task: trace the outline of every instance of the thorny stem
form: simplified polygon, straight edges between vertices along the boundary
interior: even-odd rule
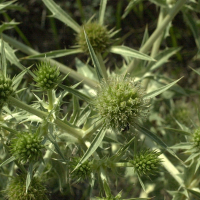
[[[145,53],[147,53],[157,39],[162,33],[175,16],[180,10],[183,6],[187,0],[179,0],[171,9],[164,19],[162,23],[159,27],[156,28],[156,29],[143,46],[141,47],[140,52]],[[137,59],[135,60],[133,59],[131,63],[129,65],[127,71],[127,73],[132,73],[135,65],[137,65],[138,60]]]
[[[50,112],[53,108],[53,97],[52,90],[48,90],[47,92],[49,105],[48,110],[50,110]]]
[[[15,98],[10,96],[8,99],[10,103],[10,104],[27,111],[28,112],[33,114],[43,119],[48,117],[49,113],[41,111],[37,109],[33,108],[33,107],[28,105],[23,102],[22,102]],[[67,131],[67,133],[75,137],[80,140],[82,140],[83,132],[81,129],[71,127],[59,119],[57,117],[55,120],[54,118],[54,123],[58,125],[61,128]]]
[[[40,175],[41,175],[41,174],[44,170],[46,162],[47,163],[48,163],[51,157],[51,156],[53,153],[54,148],[55,148],[53,144],[51,142],[49,145],[49,149],[50,149],[52,150],[47,150],[43,158],[44,162],[45,163],[42,162],[39,166],[34,176],[36,177]]]

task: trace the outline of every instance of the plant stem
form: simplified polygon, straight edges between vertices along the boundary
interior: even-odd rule
[[[124,163],[119,162],[114,164],[116,165],[114,166],[119,167],[133,167],[133,165],[132,164],[128,162],[124,162]]]
[[[57,65],[62,73],[67,74],[69,73],[69,76],[73,78],[78,81],[82,81],[85,84],[91,87],[92,88],[96,89],[97,82],[90,79],[91,78],[86,77],[70,68],[66,66],[59,62],[52,59],[49,59],[45,58],[43,59],[39,59],[42,60],[49,61],[51,65]],[[2,34],[2,38],[7,42],[16,48],[28,55],[33,55],[40,54],[40,53],[31,48],[24,44],[19,42],[16,40],[4,34]]]
[[[169,13],[166,16],[162,22],[163,23],[158,27],[156,29],[143,46],[141,47],[140,52],[145,53],[147,53],[157,39],[162,33],[175,16],[180,10],[183,6],[187,0],[179,0],[171,9]],[[135,65],[137,65],[137,59],[135,60],[133,59],[131,63],[129,65],[127,71],[127,73],[132,73]]]
[[[52,90],[47,90],[48,99],[49,105],[48,110],[50,110],[50,112],[53,108],[53,95]]]
[[[42,175],[40,174],[44,171],[45,165],[45,164],[49,162],[50,159],[52,154],[53,154],[53,151],[55,147],[54,148],[54,144],[50,143],[49,145],[49,149],[52,149],[52,152],[51,150],[47,150],[43,158],[44,162],[45,163],[42,162],[39,166],[34,176],[37,177],[40,175]]]
[[[102,120],[98,120],[98,121],[94,123],[94,125],[90,127],[90,128],[85,131],[85,135],[83,136],[83,140],[86,140],[89,136],[90,138],[90,134],[91,135],[103,125],[103,121]]]
[[[8,99],[10,104],[27,111],[28,112],[33,114],[41,118],[42,119],[47,118],[49,114],[48,112],[44,112],[34,108],[15,98],[10,96]],[[68,125],[59,119],[57,117],[55,120],[54,118],[54,123],[58,125],[59,127],[63,129],[69,134],[75,137],[80,140],[82,140],[82,137],[84,133],[81,129],[75,128]]]
[[[163,35],[164,30],[163,30],[159,37],[157,39],[154,43],[152,48],[151,55],[152,59],[153,57],[154,59],[157,54],[160,48],[160,45],[162,41]],[[157,28],[163,23],[163,19],[165,15],[165,13],[164,8],[161,7],[158,20]]]
[[[157,39],[153,45],[151,53],[151,57],[154,58],[155,58],[155,57],[157,54],[160,48],[160,45],[162,41],[164,30],[163,31]],[[159,15],[158,21],[157,28],[160,26],[163,21],[164,15],[165,17],[165,12],[164,8],[161,7],[161,9]],[[149,83],[149,79],[144,79],[144,81],[143,86],[145,90],[146,90]]]

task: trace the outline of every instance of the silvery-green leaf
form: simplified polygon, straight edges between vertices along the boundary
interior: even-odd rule
[[[106,9],[107,0],[101,0],[100,4],[99,17],[99,24],[102,25],[104,24],[105,8]]]
[[[145,95],[144,94],[144,99],[152,98],[162,93],[171,87],[178,82],[181,78],[171,83],[166,85],[167,86],[160,87],[160,88],[153,91]]]
[[[110,48],[110,52],[113,53],[128,57],[136,58],[138,59],[151,61],[155,61],[155,59],[145,54],[131,48],[126,46],[113,46]]]
[[[61,50],[56,50],[48,52],[42,53],[37,54],[28,56],[23,59],[33,59],[48,58],[57,58],[70,55],[77,54],[82,52],[82,50],[78,49],[59,49]]]
[[[90,156],[94,153],[101,143],[105,135],[106,131],[107,130],[103,127],[102,127],[93,140],[83,156],[80,160],[79,162],[73,171],[74,171],[83,163],[87,160],[88,160]]]
[[[14,156],[12,156],[6,160],[2,163],[1,162],[0,167],[2,167],[8,164],[16,159]]]
[[[32,161],[29,165],[26,179],[26,194],[28,191],[28,189],[30,185],[32,179],[33,173],[33,163]]]
[[[65,24],[72,28],[72,29],[78,33],[80,31],[80,27],[66,12],[52,0],[42,0],[43,2],[47,7],[53,14],[53,18],[54,17],[61,21]]]
[[[91,44],[90,43],[89,39],[88,39],[87,34],[84,29],[85,38],[88,46],[88,47],[92,61],[94,66],[96,70],[97,75],[99,82],[102,80],[103,76],[103,74],[100,64],[96,55]],[[105,76],[104,78],[106,78]]]

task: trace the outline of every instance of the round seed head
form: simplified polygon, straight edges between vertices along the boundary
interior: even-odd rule
[[[6,199],[13,200],[27,200],[31,199],[40,200],[48,200],[47,194],[47,190],[46,189],[42,183],[39,178],[33,177],[33,178],[28,189],[28,191],[26,194],[26,176],[25,174],[21,174],[17,176],[13,178],[12,178],[4,192]]]
[[[200,128],[199,128],[195,130],[193,134],[193,140],[192,138],[193,142],[194,147],[198,148],[199,150],[200,148]]]
[[[95,22],[91,22],[84,25],[84,29],[82,28],[77,36],[77,40],[78,44],[82,50],[84,52],[88,54],[89,52],[85,37],[84,30],[85,28],[85,31],[92,46],[95,52],[99,52],[100,53],[105,51],[110,45],[110,37],[106,27],[99,24]]]
[[[10,78],[4,77],[1,73],[0,76],[0,107],[2,107],[5,102],[6,102],[8,98],[13,92],[14,91],[12,85],[12,80]]]
[[[103,119],[104,123],[107,127],[116,128],[119,130],[124,130],[130,125],[134,125],[134,123],[139,121],[139,119],[146,117],[149,111],[148,106],[149,108],[149,100],[143,98],[144,93],[139,82],[135,83],[133,78],[130,77],[126,78],[116,75],[117,76],[111,77],[106,81],[104,79],[100,84],[100,86],[97,92],[97,96],[94,100],[94,109],[99,113],[99,117]]]
[[[40,138],[36,135],[35,135],[28,133],[25,132],[17,134],[16,138],[13,138],[11,141],[11,151],[12,155],[16,157],[20,161],[23,163],[25,163],[29,161],[37,161],[41,156],[42,158],[42,154],[41,150],[44,146],[41,144],[42,138]]]
[[[85,179],[90,176],[90,175],[92,171],[91,162],[88,160],[86,161],[79,167],[74,171],[73,171],[74,169],[77,165],[79,162],[80,158],[77,157],[73,158],[73,159],[70,164],[70,168],[72,172],[73,170],[72,175],[71,173],[72,177],[73,178],[78,180]]]
[[[48,63],[47,62],[43,62],[38,65],[37,66],[37,70],[35,72],[36,77],[34,79],[35,83],[36,81],[36,86],[40,88],[42,90],[47,90],[54,89],[59,82],[59,77],[60,73],[57,67],[56,66],[52,66]]]
[[[140,175],[146,175],[155,174],[158,170],[158,168],[161,164],[162,160],[159,158],[160,152],[154,151],[147,149],[149,150],[146,150],[142,151],[135,156],[134,160],[128,161],[133,164],[135,171]]]

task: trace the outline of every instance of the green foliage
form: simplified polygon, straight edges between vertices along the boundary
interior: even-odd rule
[[[47,51],[40,53],[19,41],[23,40],[31,44],[19,28],[24,24],[22,13],[23,7],[14,1],[5,2],[1,0],[0,7],[1,13],[5,20],[0,27],[1,36],[0,51],[0,188],[3,192],[5,198],[11,200],[48,200],[48,190],[52,192],[50,199],[60,199],[61,192],[65,199],[83,199],[122,200],[145,199],[159,199],[174,200],[193,199],[200,196],[200,154],[199,150],[200,142],[200,124],[198,79],[199,69],[190,70],[181,66],[187,58],[194,67],[199,58],[199,22],[198,18],[200,1],[194,0],[153,0],[145,1],[141,0],[119,1],[96,0],[89,5],[85,5],[87,1],[78,0],[72,3],[68,1],[41,0],[43,1],[34,1],[42,10],[43,15],[39,26],[34,26],[37,20],[33,20],[31,26],[45,28],[45,41],[40,42]],[[51,49],[47,47],[46,37],[50,39],[52,30],[56,41],[56,49],[52,50],[54,42],[52,38]],[[14,28],[20,35],[21,39],[17,40],[7,35],[13,27],[11,36],[15,35]],[[66,39],[65,46],[71,46],[71,49],[59,49],[63,44],[62,34]],[[117,12],[114,16],[106,17],[110,9]],[[14,21],[15,16],[22,20],[21,26],[17,27],[19,23]],[[39,31],[35,28],[32,35],[41,41],[40,37],[34,34]],[[88,7],[94,12],[91,16],[87,17],[91,12],[85,13]],[[50,18],[50,32],[48,26],[49,18],[45,18],[46,11]],[[109,27],[116,27],[121,31],[110,30]],[[35,60],[41,60],[34,69]],[[192,53],[188,51],[190,44],[193,48]],[[181,13],[174,22],[174,16]],[[64,31],[59,28],[63,22]],[[37,177],[45,177],[43,182]],[[39,48],[35,42],[33,46]],[[65,63],[70,63],[69,68]],[[184,74],[187,78],[181,78]],[[178,19],[181,25],[177,24]],[[80,20],[83,25],[79,25]],[[112,39],[116,35],[116,40]]]

